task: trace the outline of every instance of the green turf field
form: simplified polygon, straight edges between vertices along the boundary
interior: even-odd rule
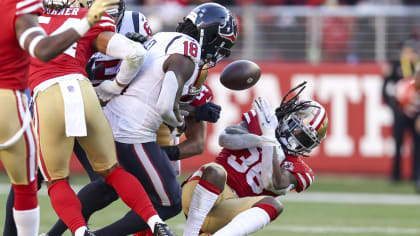
[[[361,177],[340,177],[332,176],[317,176],[315,183],[308,192],[300,194],[290,194],[285,198],[281,198],[285,208],[284,212],[276,220],[263,230],[253,235],[268,236],[280,235],[301,236],[323,235],[334,236],[348,235],[370,236],[393,235],[397,236],[414,235],[420,235],[420,194],[415,194],[412,183],[406,182],[397,185],[391,184],[384,179]],[[105,225],[125,214],[128,208],[119,200],[106,209],[93,215],[90,222],[90,228],[95,229]],[[41,232],[45,232],[55,222],[56,217],[51,207],[44,188],[39,197],[41,209]],[[182,229],[185,222],[184,218],[181,214],[167,222],[178,234],[182,235]],[[4,176],[0,176],[0,202],[4,205],[7,195],[7,181]],[[86,177],[74,177],[71,182],[80,186],[88,181]],[[0,224],[3,228],[4,216],[4,209],[0,213]],[[72,235],[68,233],[64,235]]]

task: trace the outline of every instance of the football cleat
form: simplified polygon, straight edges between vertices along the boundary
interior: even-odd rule
[[[154,229],[154,236],[177,236],[177,234],[176,234],[170,230],[168,226],[164,223],[156,223]]]
[[[43,233],[38,236],[48,236],[48,234],[47,233]]]

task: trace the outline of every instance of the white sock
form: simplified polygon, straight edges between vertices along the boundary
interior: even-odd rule
[[[87,229],[87,228],[86,226],[82,226],[78,228],[75,232],[75,236],[84,236],[84,234]]]
[[[40,220],[40,209],[38,205],[36,208],[28,210],[15,210],[13,207],[13,214],[17,230],[17,235],[20,236],[36,236],[38,235]]]
[[[270,223],[270,217],[267,212],[262,209],[258,207],[254,207],[242,212],[233,218],[231,222],[216,232],[213,236],[244,236],[255,232],[261,229],[269,223]]]
[[[192,199],[190,203],[187,221],[185,226],[183,236],[197,236],[199,233],[203,223],[209,212],[211,210],[219,195],[215,193],[208,190],[204,187],[199,184],[197,184],[193,194]]]
[[[161,218],[157,215],[155,215],[151,216],[148,220],[147,223],[152,232],[154,233],[154,227],[156,223],[164,223]]]

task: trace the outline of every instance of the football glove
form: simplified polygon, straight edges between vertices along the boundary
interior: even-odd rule
[[[99,86],[95,87],[95,90],[98,96],[101,101],[106,102],[108,101],[115,96],[120,95],[122,91],[124,88],[117,84],[116,80],[111,81],[109,80],[105,80],[107,81],[103,81]]]
[[[142,44],[148,40],[147,37],[146,37],[139,33],[135,32],[128,32],[124,35],[131,40],[136,41],[134,42],[138,42]]]
[[[267,145],[271,146],[275,146],[279,145],[275,135],[275,132],[278,125],[278,121],[274,111],[273,110],[268,102],[268,101],[261,97],[259,97],[254,101],[253,106],[257,114],[259,124],[262,134],[263,137],[264,135],[264,144]]]
[[[212,123],[216,123],[220,116],[221,106],[218,105],[211,102],[208,102],[204,104],[195,108],[195,121],[198,122],[203,121],[207,121]]]
[[[100,70],[104,68],[104,64],[102,63],[101,63],[93,69],[93,65],[95,62],[95,60],[89,60],[85,68],[85,70],[88,76],[88,79],[92,81],[96,79],[96,75]]]
[[[103,14],[108,10],[118,8],[120,0],[94,0],[89,10],[85,16],[85,17],[91,26],[92,26],[98,22]]]

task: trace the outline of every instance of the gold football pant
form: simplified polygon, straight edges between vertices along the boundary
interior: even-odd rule
[[[11,146],[0,151],[0,158],[9,177],[12,183],[16,185],[25,185],[35,180],[36,174],[37,145],[37,140],[31,123],[30,125],[16,143]],[[0,143],[3,143],[10,139],[22,126],[25,114],[28,108],[27,105],[27,98],[18,90],[4,89],[0,89],[0,106],[2,110],[0,113]]]
[[[67,137],[65,126],[64,103],[59,83],[57,83],[38,93],[36,98],[35,117],[36,115],[35,125],[38,133],[40,145],[40,169],[45,179],[49,181],[65,178],[69,176],[69,166],[74,144],[74,137]],[[86,152],[90,163],[95,171],[100,171],[109,169],[117,163],[115,146],[111,128],[102,110],[95,92],[89,81],[85,80],[78,80],[83,98],[87,132],[87,137],[77,137],[80,144]]]
[[[237,215],[242,212],[253,207],[256,203],[267,196],[249,197],[245,197],[241,198],[237,197],[231,188],[225,183],[223,192],[221,192],[216,201],[212,209],[207,216],[202,226],[201,230],[212,234],[226,225]],[[194,180],[185,184],[182,189],[182,200],[183,212],[188,215],[190,203],[196,186],[200,180]],[[210,163],[203,166],[206,167],[210,165],[216,167],[224,169],[221,165],[214,163]]]

